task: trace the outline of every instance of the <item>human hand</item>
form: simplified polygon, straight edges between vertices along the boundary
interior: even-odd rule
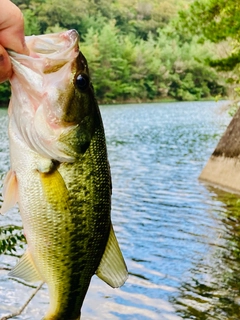
[[[12,68],[10,59],[7,53],[6,49],[10,49],[19,53],[28,55],[29,51],[25,43],[24,34],[24,23],[23,16],[19,8],[15,5],[9,0],[0,0],[0,83],[10,78],[12,74]]]

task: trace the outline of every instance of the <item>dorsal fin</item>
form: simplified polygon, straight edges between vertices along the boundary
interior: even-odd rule
[[[128,278],[128,273],[127,268],[116,238],[112,225],[111,226],[109,237],[105,250],[98,268],[95,274],[101,279],[112,287],[115,288],[122,286]]]

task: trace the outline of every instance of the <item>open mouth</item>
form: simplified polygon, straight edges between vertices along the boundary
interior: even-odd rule
[[[34,36],[30,36],[26,37],[26,42],[30,52],[29,56],[16,53],[17,52],[9,51],[8,53],[13,59],[17,59],[18,62],[28,67],[31,66],[31,69],[38,73],[42,71],[42,73],[48,73],[55,72],[65,65],[68,62],[75,58],[78,54],[79,50],[78,46],[79,38],[78,32],[75,30],[70,30],[62,32],[55,34],[49,34]]]

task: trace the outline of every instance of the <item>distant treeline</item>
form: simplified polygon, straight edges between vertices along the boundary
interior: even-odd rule
[[[218,96],[224,96],[226,92],[225,85],[216,70],[209,66],[206,62],[213,58],[218,58],[213,46],[209,43],[198,43],[199,36],[186,36],[179,26],[179,17],[177,12],[181,8],[188,8],[190,1],[186,0],[153,0],[149,1],[123,0],[114,1],[102,0],[67,0],[60,2],[56,0],[13,0],[21,8],[24,14],[27,35],[55,32],[73,28],[79,31],[81,37],[80,48],[88,61],[94,86],[98,100],[102,103],[109,103],[113,102],[159,100],[169,98],[179,100],[196,100]],[[9,100],[9,86],[3,83],[0,87],[0,104]]]

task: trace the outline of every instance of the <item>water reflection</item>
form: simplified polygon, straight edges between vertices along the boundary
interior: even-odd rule
[[[214,319],[225,320],[237,320],[240,316],[240,200],[239,196],[227,193],[218,189],[207,187],[214,203],[216,204],[215,211],[218,222],[221,227],[217,232],[217,236],[213,241],[206,256],[195,264],[190,270],[192,277],[187,281],[182,283],[180,289],[180,295],[171,301],[177,306],[178,314],[184,319],[206,319],[210,320]]]

